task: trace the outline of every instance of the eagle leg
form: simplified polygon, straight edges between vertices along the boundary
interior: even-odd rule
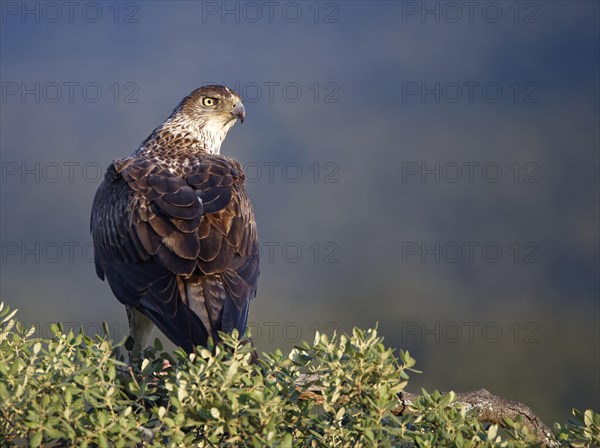
[[[144,350],[149,347],[152,333],[154,326],[153,322],[141,312],[130,306],[126,306],[127,313],[130,331],[130,336],[133,341],[133,346],[130,351],[129,356],[130,365],[134,362],[139,363],[142,359],[142,355]]]

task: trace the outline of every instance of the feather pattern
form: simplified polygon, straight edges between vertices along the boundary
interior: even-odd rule
[[[218,331],[245,331],[250,300],[255,296],[259,269],[258,239],[252,207],[245,189],[243,169],[237,161],[219,154],[221,142],[237,117],[243,119],[243,107],[238,96],[227,88],[219,86],[208,86],[196,90],[182,101],[165,123],[155,130],[131,156],[118,159],[110,164],[94,199],[91,220],[96,272],[101,279],[106,279],[118,300],[127,306],[130,317],[134,311],[147,317],[173,342],[191,353],[196,345],[206,345],[209,337],[218,340]],[[212,98],[218,107],[207,108],[205,98]],[[139,319],[130,318],[137,328],[147,328]],[[131,334],[134,339],[145,340],[147,336]]]

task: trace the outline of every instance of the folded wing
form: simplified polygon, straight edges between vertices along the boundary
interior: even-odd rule
[[[245,331],[249,301],[255,296],[258,273],[258,244],[252,207],[245,191],[241,167],[233,160],[217,155],[202,155],[177,175],[150,160],[134,157],[118,159],[108,168],[106,176],[94,199],[91,224],[97,274],[102,279],[106,278],[119,301],[145,314],[175,343],[190,352],[195,345],[206,345],[208,337],[217,338],[217,331]]]

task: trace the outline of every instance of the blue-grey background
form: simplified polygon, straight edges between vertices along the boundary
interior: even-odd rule
[[[445,3],[439,2],[37,2],[2,2],[1,33],[1,297],[42,334],[57,320],[94,334],[106,320],[117,339],[127,335],[125,311],[94,273],[88,226],[91,202],[104,170],[112,159],[129,154],[169,113],[182,97],[204,83],[226,83],[246,97],[247,121],[233,128],[221,150],[245,164],[262,242],[262,274],[249,319],[259,350],[285,349],[302,339],[312,340],[316,329],[327,332],[377,325],[389,346],[410,350],[423,374],[414,376],[409,389],[471,390],[483,387],[508,398],[529,403],[546,421],[566,420],[572,407],[599,409],[599,60],[599,3],[586,1]]]

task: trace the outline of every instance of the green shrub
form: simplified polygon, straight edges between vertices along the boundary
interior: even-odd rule
[[[414,405],[418,414],[397,416],[391,411],[399,405],[397,396],[406,386],[414,361],[406,352],[399,352],[399,359],[385,346],[375,330],[354,330],[351,336],[328,337],[318,334],[313,344],[304,343],[286,356],[279,351],[263,355],[259,364],[251,363],[252,347],[240,341],[236,335],[223,336],[224,342],[213,350],[201,349],[198,354],[189,356],[179,350],[172,355],[163,352],[158,339],[141,366],[128,367],[121,352],[122,343],[114,344],[105,336],[90,338],[82,334],[64,333],[60,325],[52,325],[53,337],[46,339],[33,338],[34,329],[25,330],[2,303],[0,307],[0,445],[5,446],[108,446],[291,447],[490,447],[494,446],[523,447],[533,445],[534,438],[520,422],[512,422],[510,429],[500,431],[497,426],[479,423],[474,410],[468,411],[453,403],[454,394],[424,393]],[[593,446],[599,442],[599,415],[588,410],[579,420],[565,426],[556,425],[555,436],[563,446]]]

